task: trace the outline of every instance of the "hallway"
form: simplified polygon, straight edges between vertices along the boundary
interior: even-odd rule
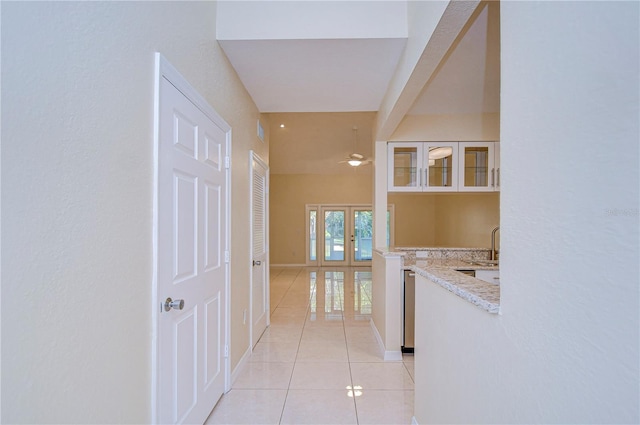
[[[259,340],[249,361],[227,395],[223,396],[208,419],[206,424],[410,424],[413,411],[413,355],[405,356],[402,362],[384,362],[370,323],[371,311],[371,268],[288,268],[271,268],[270,275],[271,324]]]

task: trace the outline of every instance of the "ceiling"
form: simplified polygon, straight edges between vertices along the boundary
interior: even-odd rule
[[[407,5],[405,1],[297,1],[218,1],[217,39],[261,113],[278,112],[326,112],[377,111],[408,40]]]
[[[263,113],[285,113],[290,122],[296,122],[294,113],[341,113],[359,111],[378,111],[408,40],[394,33],[387,37],[371,38],[353,38],[239,39],[219,40],[231,63],[259,109]],[[459,36],[417,98],[406,115],[471,114],[499,112],[500,68],[499,14],[489,12],[490,7],[481,7]],[[364,129],[362,122],[334,119],[327,119],[324,126],[274,128],[284,116],[275,116],[270,135],[271,147],[270,161],[273,173],[323,173],[335,169],[337,164],[353,149],[353,126],[359,127],[359,140],[365,155],[370,156],[371,128]],[[307,165],[303,167],[293,160],[296,156]],[[298,2],[265,2],[280,4],[293,4]],[[340,164],[340,169],[349,171],[348,165]],[[287,161],[280,161],[281,155],[286,155]]]
[[[343,39],[321,40],[241,40],[220,42],[227,56],[261,112],[327,112],[376,111],[380,105],[407,39]]]
[[[499,112],[500,102],[500,38],[499,15],[488,7],[484,7],[469,26],[464,34],[457,42],[441,64],[432,79],[425,87],[408,114],[414,115],[459,114],[492,113]]]
[[[357,152],[370,159],[372,155],[371,141],[376,112],[336,112],[332,113],[269,113],[270,156],[269,163],[271,174],[336,174],[371,173],[371,164],[352,167],[344,162],[351,153]]]

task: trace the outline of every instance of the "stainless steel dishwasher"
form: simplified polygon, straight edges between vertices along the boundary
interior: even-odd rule
[[[410,270],[404,270],[404,301],[403,340],[402,353],[414,353],[415,314],[415,273]]]

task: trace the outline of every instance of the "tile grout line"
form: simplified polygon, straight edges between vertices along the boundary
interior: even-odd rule
[[[293,378],[293,374],[295,371],[302,338],[306,324],[306,319],[310,309],[310,301],[307,302],[307,307],[305,312],[303,324],[301,333],[298,341],[298,345],[296,351],[296,355],[294,358],[293,367],[289,381],[287,387],[280,417],[278,424],[282,424],[283,419],[287,401],[291,387],[291,383]],[[300,274],[304,272],[303,267],[294,278],[291,284],[287,289],[287,293],[291,287],[295,282]]]
[[[345,338],[345,343],[347,354],[347,359],[350,377],[351,385],[351,391],[356,419],[356,424],[358,425],[359,423],[358,410],[356,400],[356,393],[352,370],[351,365],[351,361],[348,341],[347,340],[347,336],[345,320],[344,313],[344,297],[342,303],[342,318],[343,330]],[[344,286],[343,291],[344,293]]]

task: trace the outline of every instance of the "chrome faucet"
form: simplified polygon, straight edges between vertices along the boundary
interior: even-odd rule
[[[495,243],[495,236],[500,227],[496,226],[492,231],[491,238],[491,258],[489,258],[493,261],[497,260],[497,255]]]

